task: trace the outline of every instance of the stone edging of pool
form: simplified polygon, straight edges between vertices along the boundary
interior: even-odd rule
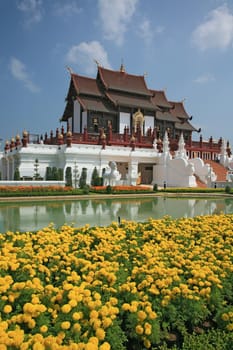
[[[218,197],[233,198],[233,194],[221,193],[202,193],[204,192],[196,193],[190,193],[186,192],[182,193],[157,192],[156,192],[152,193],[139,193],[129,194],[131,193],[125,194],[96,194],[78,195],[74,195],[42,196],[32,196],[10,197],[0,197],[0,203],[8,202],[29,201],[39,201],[69,200],[95,199],[116,198],[125,198],[148,197],[175,197],[180,198],[184,197],[195,198],[214,198]]]

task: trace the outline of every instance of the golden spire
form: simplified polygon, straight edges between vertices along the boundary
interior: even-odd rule
[[[123,60],[122,60],[120,68],[120,72],[121,72],[125,73],[125,68],[123,62]]]

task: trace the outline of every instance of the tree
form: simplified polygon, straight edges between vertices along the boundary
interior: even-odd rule
[[[82,172],[79,180],[79,186],[82,190],[84,188],[86,184],[87,174],[87,168],[82,168]]]
[[[94,186],[98,186],[99,184],[99,177],[98,172],[96,167],[95,167],[92,174],[91,185]]]
[[[58,180],[58,171],[57,167],[52,167],[52,179],[56,181]]]
[[[19,181],[20,179],[20,174],[19,169],[17,166],[14,173],[14,179],[15,181]]]
[[[52,179],[52,171],[51,167],[46,167],[46,171],[45,178],[46,181],[51,181]]]
[[[79,173],[78,167],[76,162],[75,161],[74,172],[74,187],[77,188],[77,186],[80,174]]]
[[[66,169],[65,176],[66,186],[71,187],[72,187],[72,169],[71,167],[67,167]]]
[[[40,175],[38,170],[39,168],[39,163],[38,159],[35,159],[34,168],[34,178],[35,180],[39,180],[40,179]]]
[[[60,168],[58,170],[58,180],[63,181],[63,170],[64,169]]]

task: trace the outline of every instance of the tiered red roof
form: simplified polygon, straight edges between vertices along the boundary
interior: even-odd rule
[[[148,89],[144,76],[132,75],[125,72],[125,70],[115,71],[98,66],[98,70],[96,79],[91,78],[71,73],[71,81],[67,99],[67,104],[61,121],[66,121],[72,114],[72,104],[74,99],[78,100],[84,110],[90,110],[99,112],[114,113],[118,113],[119,107],[128,107],[151,111],[155,113],[158,120],[174,122],[177,129],[194,131],[195,129],[189,122],[189,117],[182,102],[178,102],[168,101],[165,92],[161,90],[154,90]]]
[[[124,71],[115,71],[107,69],[104,68],[99,66],[98,69],[98,75],[107,90],[110,90],[123,91],[127,93],[139,94],[140,95],[151,96],[151,92],[150,91],[147,87],[144,76],[131,75],[127,73]]]

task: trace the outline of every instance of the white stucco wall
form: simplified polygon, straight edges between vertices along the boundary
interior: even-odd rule
[[[73,132],[81,133],[80,132],[80,104],[76,99],[73,104]]]

